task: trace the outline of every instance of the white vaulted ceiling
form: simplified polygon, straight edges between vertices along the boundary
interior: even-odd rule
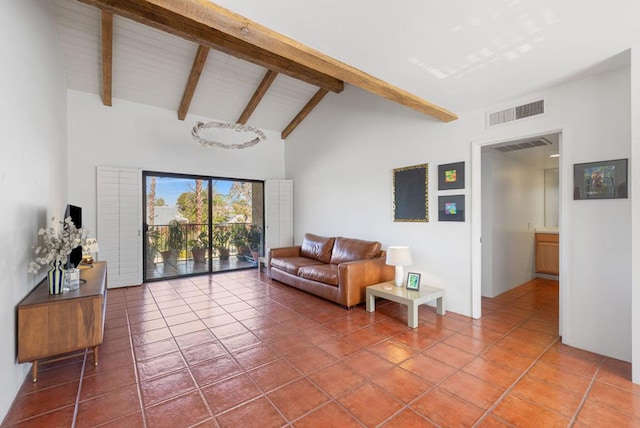
[[[178,110],[198,46],[197,44],[115,15],[114,21],[113,76],[113,97],[168,109]],[[101,31],[100,10],[74,0],[55,0],[56,10],[68,88],[100,95],[102,89],[101,58]],[[189,111],[204,117],[236,122],[266,72],[264,68],[211,49]],[[250,123],[261,128],[280,131],[292,120],[318,89],[313,86],[280,73],[251,118]]]
[[[459,0],[455,1],[407,0],[400,2],[388,0],[318,0],[311,2],[287,0],[220,0],[215,3],[327,55],[458,114],[485,107],[565,81],[628,64],[628,55],[620,54],[640,42],[640,27],[634,24],[640,13],[639,2],[632,0],[591,1],[569,0]],[[178,111],[199,44],[116,15],[113,30],[113,97]],[[101,10],[75,0],[54,0],[68,88],[100,95],[102,89]],[[265,68],[211,49],[188,113],[233,122],[237,120],[266,73]],[[269,130],[282,131],[318,90],[316,86],[279,74],[248,123]]]

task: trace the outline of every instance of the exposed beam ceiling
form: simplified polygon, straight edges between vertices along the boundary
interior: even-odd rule
[[[184,120],[188,112],[192,100],[209,52],[209,47],[200,44],[197,51],[192,68],[178,112],[178,116],[179,120]]]
[[[316,86],[338,93],[343,90],[343,82],[338,79],[322,73],[296,62],[254,45],[241,39],[227,35],[215,28],[188,18],[169,9],[155,5],[147,0],[78,0],[84,3],[89,4],[140,23],[169,33],[233,56],[290,76]],[[189,5],[190,1],[185,1],[184,5],[180,2],[182,6]],[[202,2],[199,7],[205,7],[206,2]]]
[[[446,122],[458,119],[455,114],[445,109],[319,52],[206,0],[78,0],[169,33],[264,67],[271,71],[281,73],[314,85],[325,91],[341,92],[346,82],[420,112]],[[308,104],[296,117],[309,114]]]
[[[250,100],[246,107],[237,121],[237,123],[246,124],[248,120],[251,116],[264,96],[275,79],[277,77],[278,73],[271,70],[268,70],[263,79]]]
[[[324,89],[319,89],[318,91],[303,108],[282,132],[281,138],[285,140],[292,131],[296,128],[317,105],[324,97],[329,92]]]
[[[103,10],[101,15],[102,41],[102,67],[103,85],[102,90],[103,94],[102,99],[105,106],[112,106],[112,67],[113,33],[113,15],[108,11]]]

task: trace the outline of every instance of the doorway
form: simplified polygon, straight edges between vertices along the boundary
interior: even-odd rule
[[[145,220],[143,227],[144,281],[149,281],[257,267],[259,255],[262,251],[264,240],[264,182],[256,181],[154,172],[143,172],[144,196],[143,216]]]
[[[557,156],[561,156],[562,130],[545,131],[504,139],[472,143],[472,317],[481,318],[481,297],[487,295],[491,297],[523,283],[535,276],[534,234],[536,229],[553,228],[562,223],[559,218],[552,218],[554,212],[562,216],[561,202],[562,180],[561,162]],[[557,204],[555,208],[546,203],[544,195],[545,170],[558,170],[560,179],[555,194]],[[497,276],[498,287],[492,290],[484,282],[497,280],[491,276]],[[536,200],[524,201],[531,191],[536,193]],[[499,206],[506,201],[510,203],[505,213]],[[560,293],[560,311],[562,312],[562,287]],[[493,247],[500,248],[498,252],[486,251]],[[492,229],[494,222],[498,224],[496,234]],[[500,181],[495,185],[490,185],[493,179]],[[519,171],[518,164],[522,164],[523,171]],[[535,177],[535,183],[528,181]],[[530,210],[536,212],[525,215]]]

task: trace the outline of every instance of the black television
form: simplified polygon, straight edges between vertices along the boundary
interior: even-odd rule
[[[74,224],[78,229],[82,227],[82,211],[81,207],[69,204],[68,204],[66,208],[64,218],[70,217]],[[66,268],[77,267],[82,260],[83,251],[82,246],[78,246],[70,253],[67,259],[67,263]]]

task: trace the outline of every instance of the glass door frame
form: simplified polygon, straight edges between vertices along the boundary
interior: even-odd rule
[[[261,222],[257,225],[261,228],[260,253],[264,253],[265,229],[265,180],[246,179],[210,176],[181,173],[172,173],[156,171],[150,171],[144,170],[142,173],[142,189],[143,221],[142,227],[143,275],[143,282],[149,282],[202,275],[206,275],[225,272],[258,268],[259,266],[259,260],[255,260],[255,264],[251,265],[219,270],[214,270],[214,256],[213,235],[216,225],[213,221],[213,182],[220,181],[250,183],[259,183],[262,185],[261,206],[262,217]],[[149,226],[148,222],[147,189],[147,178],[154,177],[171,178],[193,180],[201,180],[207,183],[207,209],[208,217],[206,225],[208,232],[208,242],[207,251],[208,255],[206,272],[198,271],[194,271],[170,276],[148,277],[148,236]],[[252,207],[255,205],[254,198],[252,198]],[[185,251],[189,248],[185,241]],[[252,217],[252,223],[257,224],[255,222]]]

